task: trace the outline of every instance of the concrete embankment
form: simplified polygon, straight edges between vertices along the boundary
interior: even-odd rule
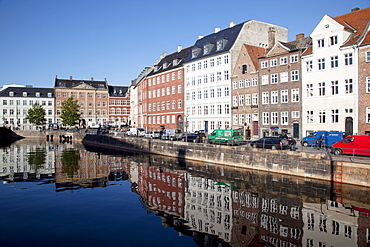
[[[178,158],[205,162],[210,164],[215,163],[240,168],[252,169],[303,177],[307,179],[318,179],[336,182],[337,184],[344,183],[370,187],[370,165],[351,162],[340,161],[336,161],[331,158],[330,154],[322,152],[318,153],[298,152],[283,150],[255,149],[248,146],[231,146],[204,144],[187,143],[178,141],[167,141],[109,135],[98,135],[79,132],[45,131],[32,134],[29,130],[27,134],[21,131],[16,131],[17,134],[25,137],[42,138],[50,138],[52,135],[55,141],[62,136],[70,136],[73,141],[81,141],[82,143],[97,146],[146,152]]]

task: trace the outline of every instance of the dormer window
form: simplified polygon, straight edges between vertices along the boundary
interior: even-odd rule
[[[9,94],[9,96],[14,96],[14,92],[12,91],[10,91]]]
[[[177,66],[180,60],[179,58],[175,58],[173,61],[173,66]]]
[[[52,93],[48,93],[47,95],[50,99],[52,97]]]
[[[163,69],[166,69],[168,66],[168,62],[164,62],[163,65]]]
[[[38,97],[40,97],[40,93],[38,92],[36,92],[35,96]]]
[[[192,51],[192,58],[197,58],[199,55],[201,49],[199,48],[193,48]]]
[[[23,97],[27,97],[27,92],[23,92],[22,96],[23,94]]]
[[[211,51],[214,45],[212,43],[208,43],[204,45],[203,48],[203,55],[207,55],[210,54]]]
[[[218,40],[217,39],[217,44],[216,51],[219,51],[224,49],[227,43],[227,39],[223,38]]]

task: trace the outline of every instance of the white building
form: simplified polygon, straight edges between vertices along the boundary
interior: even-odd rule
[[[232,105],[231,98],[232,94],[231,79],[231,74],[233,70],[241,48],[243,44],[247,44],[266,48],[271,46],[275,40],[287,41],[287,29],[274,25],[253,20],[236,25],[232,21],[229,28],[222,30],[216,28],[214,33],[204,37],[199,37],[192,49],[191,55],[184,60],[185,74],[185,117],[188,122],[188,131],[203,130],[209,132],[218,128],[231,128],[231,109]]]
[[[303,125],[302,134],[306,136],[309,132],[322,130],[327,131],[343,131],[350,135],[358,133],[358,80],[359,76],[358,71],[358,46],[363,38],[364,28],[369,29],[368,25],[370,17],[363,14],[368,12],[369,8],[361,10],[354,9],[349,13],[336,17],[324,16],[311,34],[312,41],[312,45],[302,56],[302,107]]]
[[[46,125],[51,123],[55,123],[54,104],[55,106],[54,89],[52,88],[33,88],[31,85],[26,87],[7,87],[0,91],[0,104],[1,108],[0,115],[0,125],[25,130],[35,129],[37,127],[32,124],[26,119],[29,109],[31,109],[33,104],[37,103],[42,106],[45,111]]]

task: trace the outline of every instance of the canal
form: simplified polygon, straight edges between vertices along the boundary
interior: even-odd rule
[[[178,246],[291,246],[368,246],[370,242],[370,189],[368,188],[243,169],[132,152],[88,146],[76,143],[47,142],[43,140],[23,139],[0,149],[0,177],[2,181],[0,188],[0,210],[1,214],[0,229],[0,246]]]

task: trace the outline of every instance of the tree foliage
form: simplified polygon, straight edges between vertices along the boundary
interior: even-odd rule
[[[46,152],[45,148],[36,148],[36,150],[34,151],[28,152],[28,162],[33,169],[37,172],[39,170],[43,168],[43,164],[45,164],[46,156]]]
[[[79,169],[79,163],[80,157],[79,152],[80,151],[71,149],[67,149],[62,151],[61,157],[62,169],[62,173],[66,173],[68,176],[69,177],[73,177],[73,175],[77,174],[77,173]]]
[[[33,107],[29,109],[26,118],[28,119],[30,123],[35,125],[38,126],[44,125],[46,123],[46,119],[45,117],[46,113],[42,106],[36,103],[31,106]]]
[[[78,101],[77,100],[73,100],[71,97],[67,100],[63,102],[62,103],[62,111],[60,116],[62,120],[62,124],[68,126],[73,126],[77,124],[78,124],[80,118]]]

